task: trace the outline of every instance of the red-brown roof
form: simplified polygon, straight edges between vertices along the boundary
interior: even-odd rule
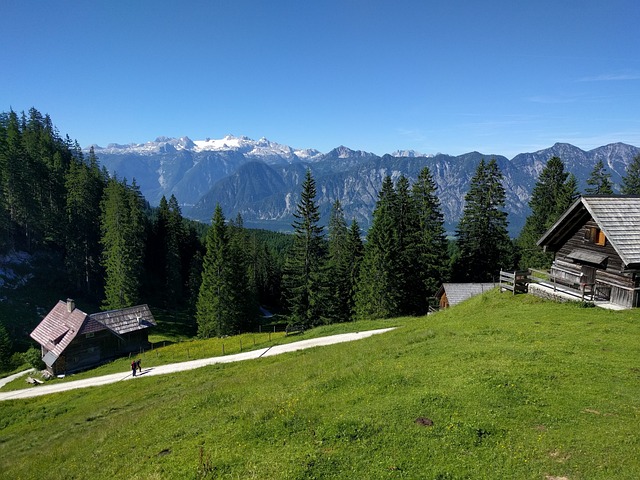
[[[82,328],[88,315],[75,307],[70,313],[66,302],[60,300],[56,305],[33,331],[30,336],[45,348],[50,351],[58,357],[76,336]]]
[[[68,303],[60,300],[29,336],[35,340],[47,350],[53,354],[52,358],[57,358],[75,337],[78,333],[83,334],[101,331],[107,329],[119,335],[146,328],[156,325],[155,320],[147,305],[143,305],[89,315],[76,308],[69,312]]]

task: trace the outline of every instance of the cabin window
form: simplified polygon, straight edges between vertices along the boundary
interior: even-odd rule
[[[606,244],[606,237],[603,231],[596,227],[588,227],[585,232],[585,240],[596,245],[603,246]]]
[[[85,338],[90,338],[94,337],[94,332],[89,332],[88,334],[87,332]]]

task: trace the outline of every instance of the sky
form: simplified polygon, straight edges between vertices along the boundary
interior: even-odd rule
[[[158,137],[221,138],[228,134],[267,139],[296,148],[313,148],[326,152],[341,145],[382,155],[400,150],[457,155],[473,151],[507,156],[547,148],[560,141],[588,150],[617,141],[640,146],[640,3],[635,0],[539,0],[535,1],[493,0],[314,0],[0,0],[0,112],[37,110],[50,116],[60,133],[78,141],[81,146],[150,142]]]

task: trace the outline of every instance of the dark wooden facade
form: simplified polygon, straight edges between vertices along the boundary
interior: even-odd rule
[[[638,255],[640,255],[640,197],[617,196],[603,197],[581,197],[545,234],[538,242],[545,250],[554,252],[556,256],[549,272],[553,281],[589,295],[592,299],[607,301],[628,308],[640,306],[640,278],[638,274]]]
[[[89,315],[75,308],[72,301],[64,302],[60,301],[30,335],[41,345],[42,356],[49,372],[55,375],[74,372],[92,367],[111,359],[134,352],[149,348],[148,335],[148,328],[155,325],[155,321],[147,305]]]

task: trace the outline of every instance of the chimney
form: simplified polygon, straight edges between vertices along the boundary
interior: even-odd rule
[[[67,309],[69,313],[73,311],[75,308],[75,303],[73,299],[68,298],[66,304],[67,302]]]

